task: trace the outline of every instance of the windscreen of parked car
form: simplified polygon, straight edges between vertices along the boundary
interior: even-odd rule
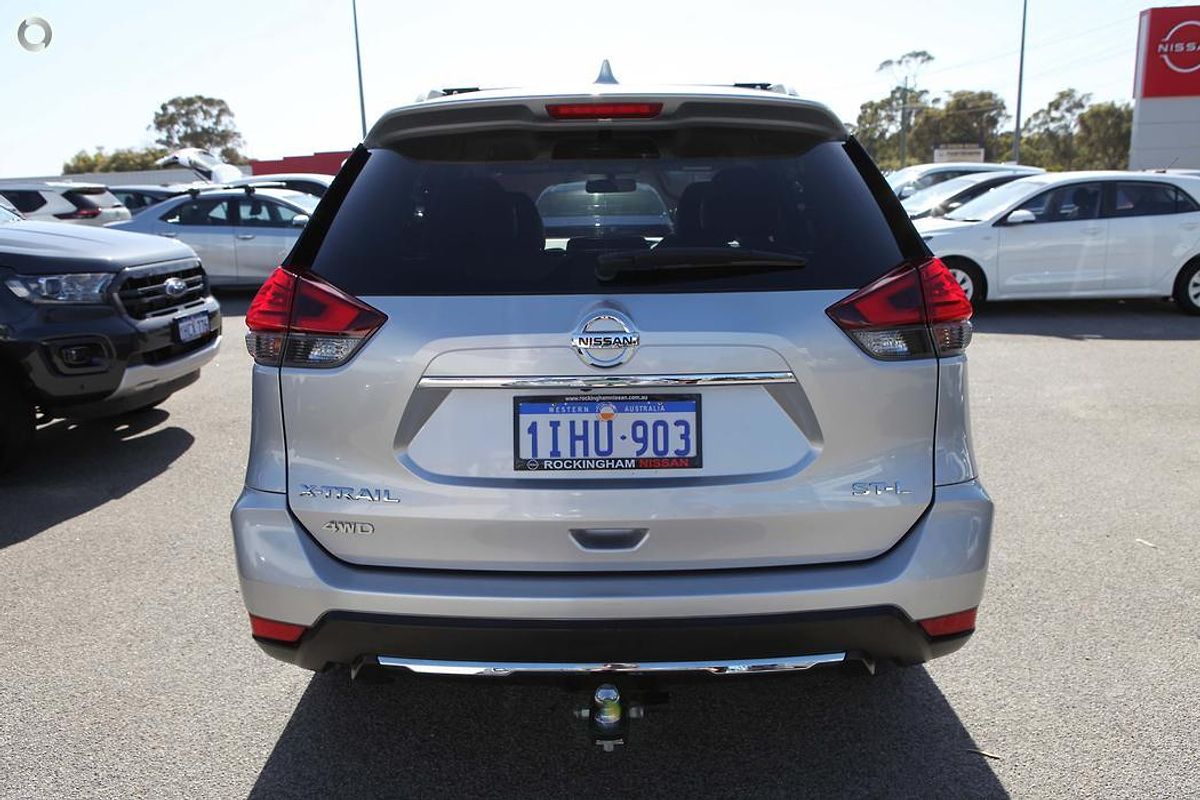
[[[993,173],[973,173],[948,180],[920,191],[903,200],[902,204],[910,216],[916,216],[928,212],[962,192],[982,182],[996,180],[997,176]]]
[[[299,190],[294,192],[282,193],[278,196],[285,200],[289,203],[302,209],[306,213],[311,215],[319,203],[321,198]]]
[[[24,218],[14,210],[10,210],[10,208],[4,204],[0,202],[0,224],[18,221]]]
[[[310,259],[313,270],[353,294],[453,295],[838,289],[858,288],[903,261],[901,246],[877,202],[847,144],[798,132],[733,129],[686,128],[645,131],[495,132],[416,139],[365,153],[348,170],[360,169],[344,199],[336,196],[332,223],[318,213],[292,257]],[[677,250],[680,262],[670,269],[631,270],[614,278],[597,276],[597,265],[614,254],[637,254],[653,250],[671,260],[667,251]],[[587,210],[593,217],[592,229],[555,230],[552,223],[562,209]],[[801,264],[787,270],[732,264],[750,250]],[[687,255],[699,251],[711,261],[706,268],[687,265]],[[580,199],[546,197],[581,185]],[[710,268],[713,255],[728,254],[728,267]],[[308,243],[320,241],[314,258]]]
[[[1044,182],[1040,181],[1031,182],[1027,179],[1020,179],[996,188],[967,203],[945,215],[944,219],[972,222],[986,220],[1004,211],[1010,206],[1028,196],[1033,189],[1042,187]]]

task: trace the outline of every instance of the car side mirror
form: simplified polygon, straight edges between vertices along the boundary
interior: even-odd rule
[[[1030,211],[1026,209],[1017,209],[1010,213],[1004,221],[1006,225],[1015,225],[1033,223],[1037,221],[1035,215]]]
[[[913,187],[909,186],[903,186],[897,194],[899,199],[903,200],[913,195],[914,193]]]
[[[306,226],[310,219],[310,215],[298,214],[292,218],[291,223],[293,227],[302,227]]]

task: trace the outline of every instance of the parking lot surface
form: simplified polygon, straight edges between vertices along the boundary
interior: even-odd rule
[[[350,684],[344,672],[316,675],[270,660],[253,644],[238,594],[228,527],[228,511],[240,489],[248,438],[250,360],[241,344],[246,295],[222,295],[226,316],[223,350],[198,383],[152,411],[118,420],[45,425],[28,465],[0,483],[0,795],[7,797],[585,797],[589,796],[788,797],[1200,797],[1200,544],[1196,522],[1200,464],[1200,323],[1159,302],[999,303],[981,314],[972,347],[972,414],[982,477],[997,505],[991,576],[976,635],[964,651],[926,666],[861,679],[835,672],[690,685],[675,692],[668,710],[636,723],[629,746],[608,756],[589,745],[568,693],[499,681]]]

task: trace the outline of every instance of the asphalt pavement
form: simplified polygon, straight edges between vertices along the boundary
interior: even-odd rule
[[[248,439],[249,359],[241,343],[246,295],[224,295],[225,337],[220,355],[198,382],[150,412],[115,420],[46,425],[26,468],[0,482],[0,792],[4,798],[449,797],[1199,797],[1200,787],[1200,324],[1161,302],[997,303],[979,317],[971,354],[972,410],[981,475],[997,506],[991,575],[975,638],[961,652],[925,666],[863,678],[834,671],[694,684],[677,689],[667,710],[637,722],[628,746],[608,756],[588,744],[567,692],[508,682],[403,680],[385,686],[350,682],[344,671],[315,675],[268,659],[251,641],[235,577],[227,514],[240,489]]]

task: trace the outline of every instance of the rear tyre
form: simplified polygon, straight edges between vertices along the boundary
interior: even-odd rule
[[[1196,259],[1186,265],[1177,278],[1173,295],[1175,302],[1181,311],[1190,315],[1200,315],[1200,259]]]
[[[986,301],[987,291],[986,280],[981,270],[974,264],[963,259],[949,258],[943,260],[951,273],[971,302],[974,309],[980,309]]]
[[[27,452],[35,431],[35,412],[33,404],[13,386],[0,386],[0,473],[15,466]]]

